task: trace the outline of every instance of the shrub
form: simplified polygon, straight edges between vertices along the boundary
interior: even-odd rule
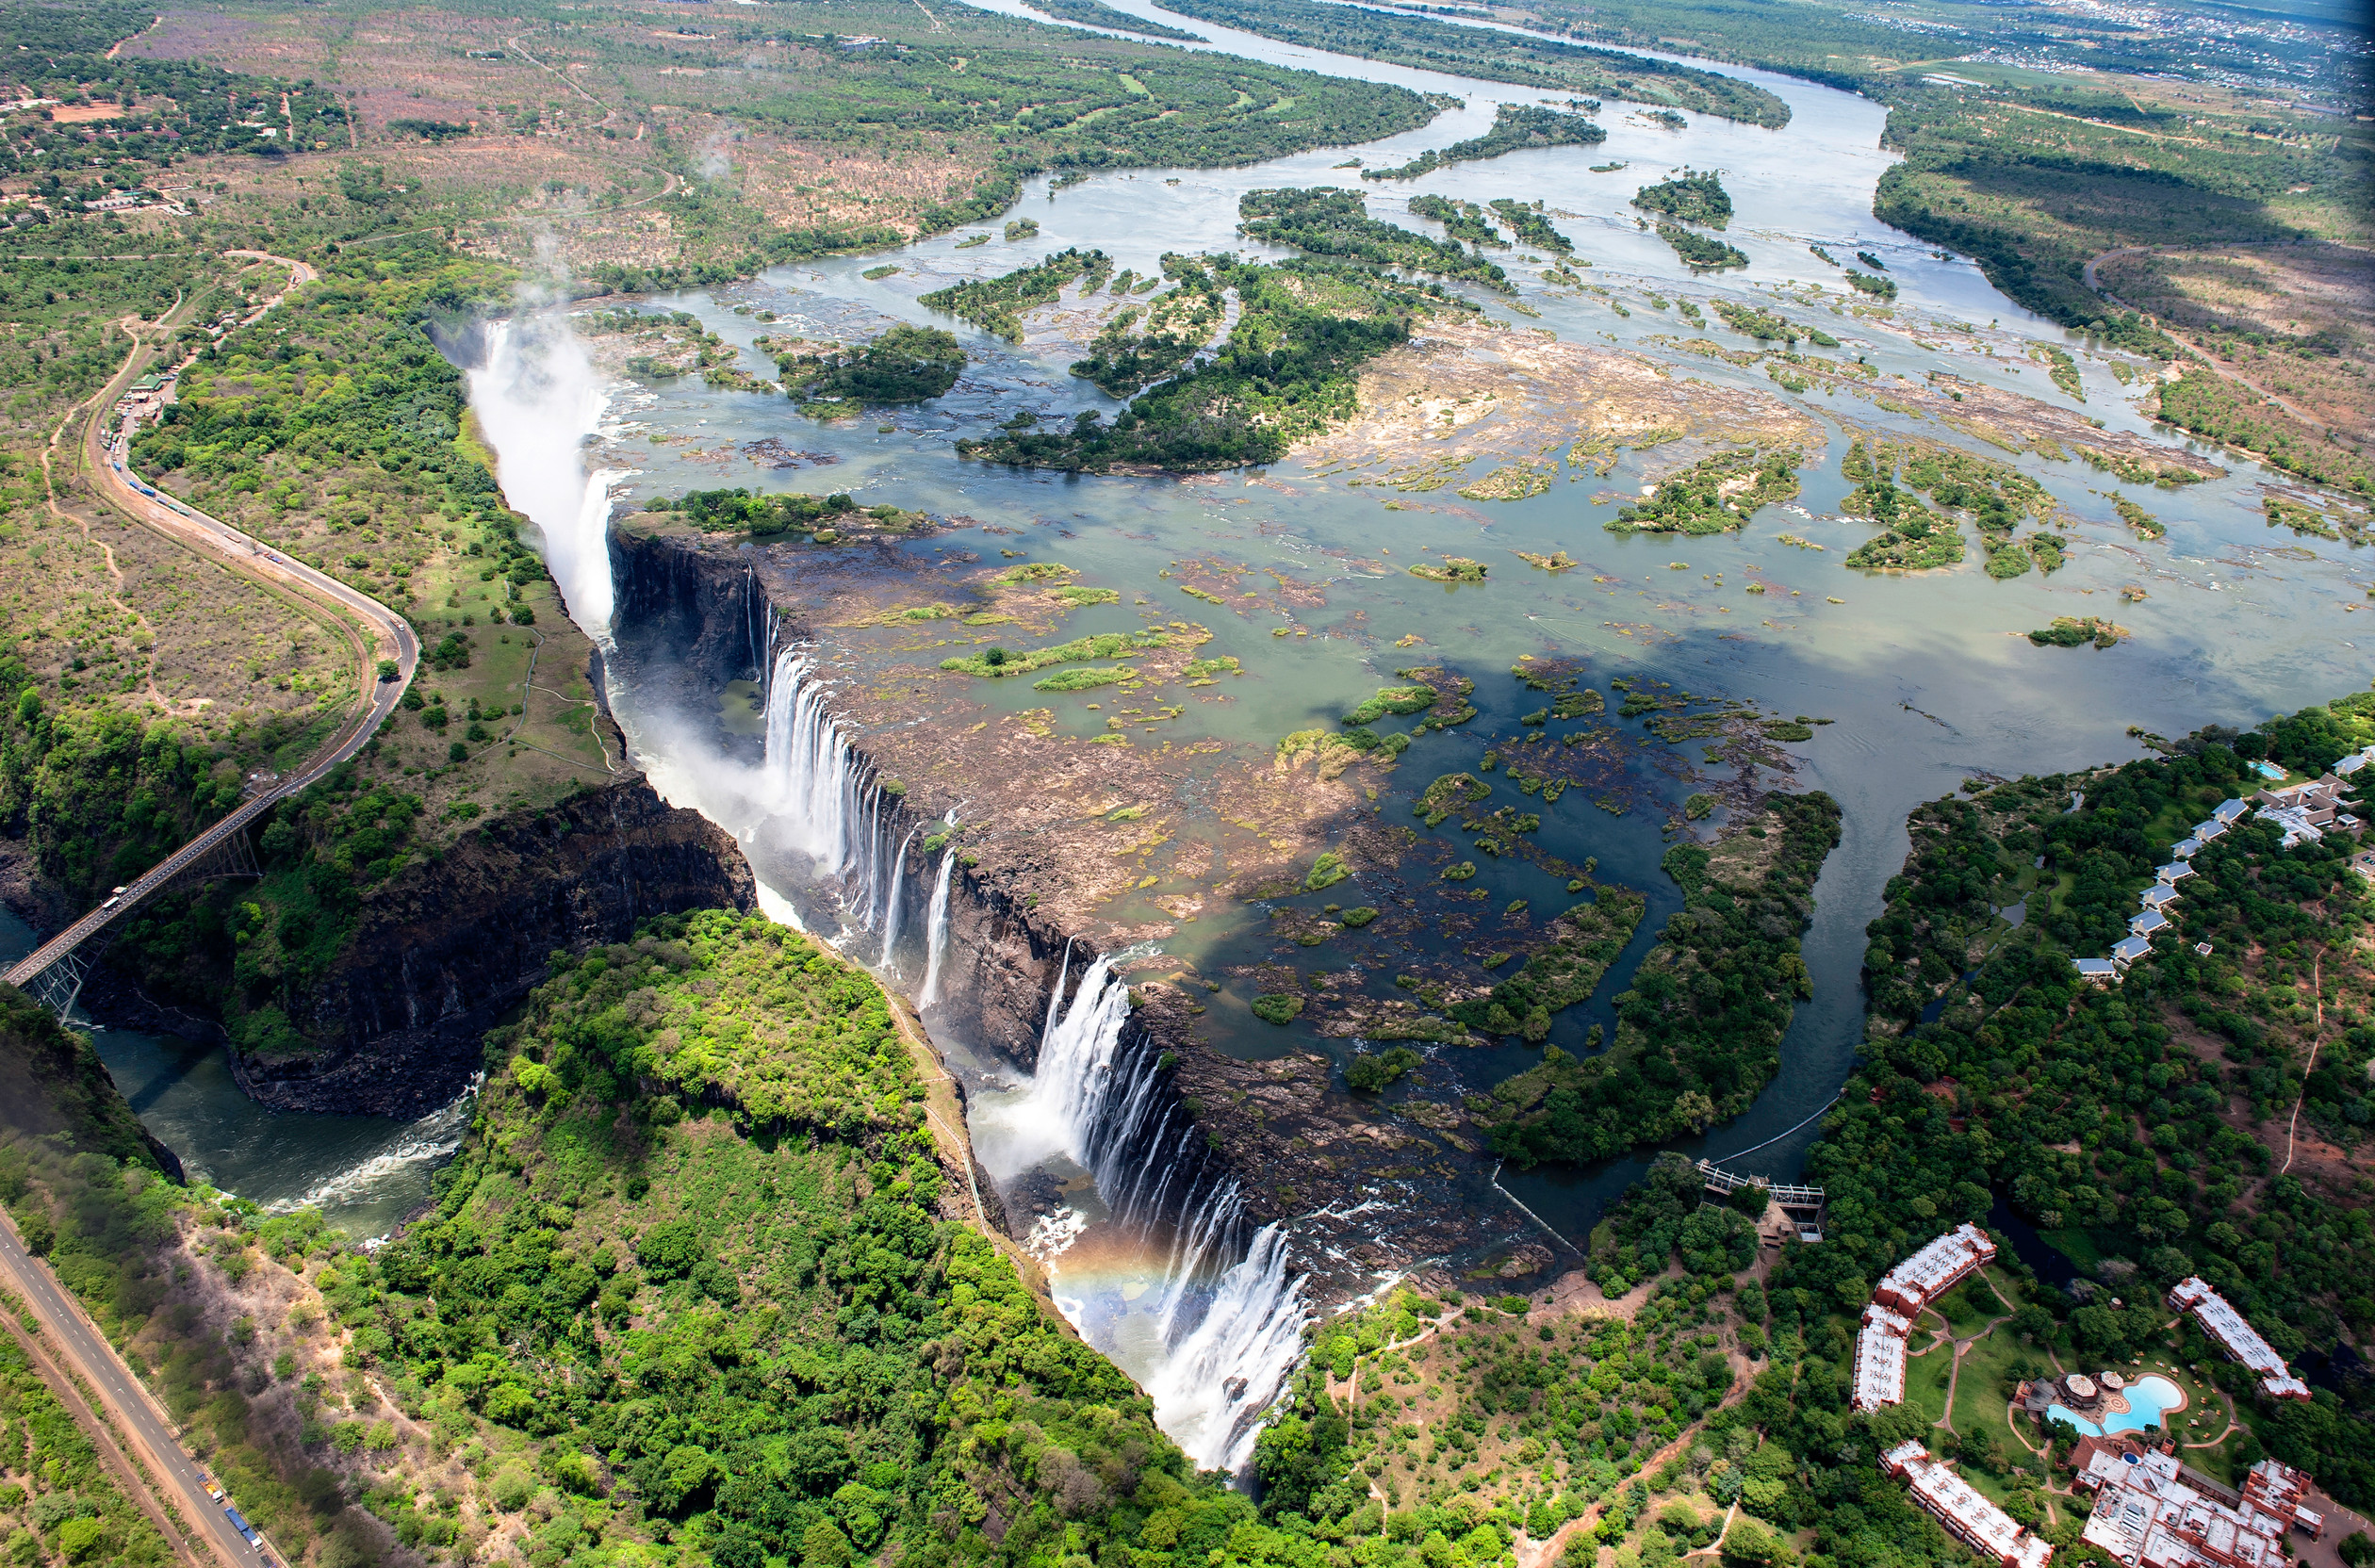
[[[526,1507],[534,1491],[533,1481],[526,1472],[516,1467],[507,1466],[498,1471],[491,1485],[491,1495],[497,1510],[505,1512],[516,1512]]]
[[[1345,1070],[1348,1088],[1358,1093],[1378,1093],[1419,1065],[1422,1058],[1414,1049],[1398,1045],[1382,1054],[1357,1053]]]
[[[1255,997],[1251,1005],[1255,1016],[1271,1024],[1283,1026],[1292,1022],[1304,1009],[1304,1000],[1301,995],[1290,993],[1266,993]]]

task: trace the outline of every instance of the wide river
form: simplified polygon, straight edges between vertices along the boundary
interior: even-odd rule
[[[962,249],[954,234],[892,253],[776,270],[750,284],[653,300],[746,348],[764,334],[858,335],[901,320],[954,329],[975,361],[957,391],[920,412],[823,426],[778,398],[707,389],[695,379],[622,387],[610,402],[599,461],[630,474],[620,501],[722,485],[831,491],[1024,531],[1016,544],[1080,569],[1083,582],[1147,592],[1171,561],[1209,556],[1327,581],[1328,607],[1300,616],[1316,635],[1285,641],[1226,613],[1201,617],[1257,676],[1191,720],[1226,740],[1271,738],[1332,719],[1414,660],[1388,645],[1406,631],[1480,683],[1464,751],[1414,752],[1401,768],[1418,782],[1464,765],[1542,699],[1501,675],[1520,654],[1582,657],[1591,686],[1635,675],[1834,721],[1799,747],[1797,787],[1827,790],[1844,808],[1845,839],[1826,868],[1807,955],[1817,996],[1800,1010],[1779,1077],[1753,1110],[1706,1140],[1713,1155],[1761,1145],[1824,1105],[1843,1080],[1859,1034],[1861,932],[1903,857],[1907,811],[1980,774],[2019,776],[2138,755],[2128,728],[2179,736],[2210,723],[2240,724],[2361,687],[2371,672],[2351,625],[2368,576],[2346,546],[2269,530],[2257,499],[2271,473],[2229,458],[2230,476],[2174,491],[2128,486],[2169,530],[2144,543],[2117,522],[2110,477],[2075,463],[2016,457],[2080,522],[2062,570],[1999,582],[1983,575],[1977,550],[1957,570],[1908,576],[1853,574],[1839,564],[1874,528],[1839,515],[1845,420],[1878,430],[1916,428],[1871,403],[1812,392],[1792,400],[1832,428],[1827,449],[1804,470],[1803,513],[1768,509],[1745,531],[1714,538],[1606,534],[1594,492],[1637,488],[1632,465],[1517,502],[1463,502],[1447,491],[1398,498],[1317,478],[1298,462],[1211,484],[1017,472],[956,459],[952,443],[1024,409],[1053,416],[1121,406],[1066,371],[1072,349],[1012,347],[918,305],[914,297],[953,278],[994,275],[1069,245],[1095,249],[1145,274],[1170,251],[1270,254],[1237,233],[1237,197],[1254,188],[1335,184],[1363,188],[1376,215],[1439,231],[1397,210],[1414,193],[1541,200],[1617,302],[1552,286],[1504,253],[1522,309],[1480,294],[1488,315],[1580,342],[1621,344],[1708,382],[1773,388],[1762,371],[1674,352],[1652,335],[1698,335],[1644,298],[1774,303],[1773,284],[1839,281],[1808,246],[1880,255],[1900,286],[1899,321],[1961,324],[1996,354],[1932,352],[1908,334],[1790,311],[1828,326],[1885,374],[1952,373],[2039,399],[2059,400],[2026,343],[2064,344],[2078,356],[2088,414],[2115,432],[2152,433],[2105,359],[1998,294],[1969,261],[1946,258],[1871,216],[1883,108],[1820,85],[1723,65],[1787,100],[1793,122],[1773,131],[1695,114],[1677,131],[1610,102],[1605,144],[1519,153],[1405,182],[1362,183],[1348,159],[1386,167],[1488,126],[1497,103],[1537,101],[1520,89],[1293,48],[1122,0],[1122,8],[1205,33],[1219,48],[1276,63],[1462,96],[1469,106],[1388,141],[1233,169],[1109,172],[1056,192],[1036,181],[1012,215],[1036,219],[1037,237]],[[1637,187],[1682,166],[1720,170],[1738,213],[1726,237],[1752,258],[1746,271],[1695,279],[1627,204]],[[1643,940],[1674,902],[1657,822],[1604,815],[1572,793],[1544,819],[1545,845],[1652,895]],[[1410,561],[1424,547],[1489,561],[1490,585],[1458,592],[1345,565],[1384,547]],[[2135,638],[2108,652],[2038,647],[2019,634],[2061,615],[2116,615]],[[1609,1180],[1504,1176],[1533,1206],[1584,1227]],[[766,441],[831,458],[831,466],[779,474],[739,449]],[[578,496],[512,496],[515,503],[563,529],[582,514]],[[1525,570],[1509,552],[1565,548],[1582,564],[1558,577]],[[1786,1173],[1814,1130],[1760,1149],[1758,1166]],[[1935,424],[1925,436],[2005,457]],[[1196,949],[1219,948],[1226,935],[1200,925]],[[1783,531],[1827,547],[1820,553],[1779,542]],[[749,348],[745,368],[770,376],[771,362]],[[1562,1016],[1579,1036],[1596,1007]]]
[[[1895,329],[1791,305],[1884,372],[1920,381],[1935,368],[2039,399],[2057,399],[2029,342],[2076,353],[2088,413],[2113,431],[2151,433],[2107,361],[1999,296],[1969,262],[1944,257],[1871,217],[1884,110],[1852,94],[1728,66],[1789,102],[1792,123],[1772,131],[1694,114],[1677,130],[1609,102],[1602,145],[1525,152],[1406,182],[1361,182],[1349,158],[1386,167],[1480,132],[1522,90],[1288,47],[1119,0],[1250,57],[1464,99],[1429,127],[1363,148],[1314,152],[1243,169],[1107,172],[1058,191],[1035,181],[1012,216],[1037,219],[1036,237],[962,247],[954,234],[892,253],[780,269],[741,285],[648,301],[649,309],[692,312],[771,377],[758,335],[866,336],[897,320],[954,329],[974,361],[956,392],[918,411],[822,426],[778,396],[595,378],[580,348],[549,333],[567,373],[523,401],[483,372],[472,381],[513,503],[539,522],[571,606],[598,637],[609,623],[602,505],[729,485],[837,492],[991,526],[970,547],[1012,547],[1187,614],[1157,573],[1177,561],[1213,558],[1324,584],[1326,605],[1296,615],[1310,636],[1272,637],[1275,620],[1198,613],[1250,673],[1174,736],[1255,744],[1334,718],[1414,662],[1443,662],[1475,678],[1481,717],[1405,758],[1397,789],[1466,767],[1541,700],[1504,674],[1521,655],[1582,660],[1589,687],[1633,678],[1831,721],[1795,753],[1795,787],[1827,790],[1844,808],[1844,840],[1823,872],[1805,955],[1815,984],[1784,1045],[1782,1072],[1751,1109],[1688,1149],[1783,1178],[1793,1173],[1859,1040],[1861,933],[1904,856],[1907,811],[1975,776],[2038,773],[2138,755],[2130,727],[2174,737],[2211,723],[2246,725],[2369,680],[2348,608],[2367,599],[2347,547],[2269,529],[2254,465],[2178,492],[2129,487],[2169,530],[2141,543],[2115,516],[2110,477],[2070,462],[2017,458],[2078,521],[2061,571],[1993,581],[1979,564],[1912,577],[1862,576],[1840,564],[1873,527],[1840,515],[1844,426],[1909,431],[1919,421],[1844,396],[1784,394],[1828,432],[1797,505],[1719,538],[1607,534],[1605,494],[1640,488],[1635,453],[1604,478],[1567,468],[1545,494],[1509,503],[1351,487],[1299,462],[1205,482],[1018,472],[958,461],[952,445],[1022,410],[1055,416],[1120,406],[1065,370],[1073,350],[1043,341],[1012,347],[921,307],[916,296],[955,278],[996,275],[1071,245],[1149,274],[1166,252],[1266,253],[1237,234],[1237,197],[1258,187],[1357,186],[1377,216],[1438,232],[1400,210],[1414,193],[1541,201],[1604,293],[1564,288],[1505,253],[1517,297],[1478,296],[1490,317],[1575,342],[1636,349],[1684,377],[1774,391],[1762,369],[1681,353],[1652,335],[1691,336],[1665,302],[1776,303],[1775,286],[1842,283],[1809,247],[1877,255],[1900,286]],[[339,1221],[366,1233],[385,1224],[392,1194],[418,1192],[422,1131],[296,1117],[259,1121],[209,1054],[103,1033],[100,1048],[150,1124],[221,1184],[283,1201],[314,1192]],[[1679,899],[1661,871],[1664,811],[1608,813],[1579,792],[1542,811],[1544,848],[1650,896],[1649,919],[1594,1002],[1563,1013],[1553,1038],[1578,1047]],[[1751,258],[1745,271],[1694,278],[1626,204],[1638,187],[1685,166],[1721,171],[1738,214],[1726,237]],[[1084,1250],[1056,1288],[1094,1338],[1160,1390],[1167,1353],[1129,1305],[1163,1294],[1159,1266]],[[1579,1238],[1641,1161],[1583,1172],[1502,1173],[1499,1184],[1566,1238]],[[657,783],[679,802],[706,807],[705,761],[676,739],[716,717],[652,712],[628,689],[613,695]],[[1206,967],[1268,955],[1261,910],[1214,913],[1164,946]],[[1007,1119],[1028,1093],[954,1037],[941,1042],[976,1086],[976,1135],[994,1170]],[[1353,564],[1385,550],[1406,563],[1430,550],[1488,561],[1491,582],[1457,592]],[[2039,648],[2019,634],[2062,615],[2116,614],[2135,637],[2113,650]],[[1474,1093],[1532,1053],[1437,1048],[1427,1070]],[[1478,883],[1544,906],[1562,890],[1543,874],[1499,862]],[[1172,1386],[1169,1425],[1208,1462],[1237,1455],[1236,1435],[1194,1430]],[[772,894],[832,927],[792,865],[760,864]],[[1139,619],[1121,606],[1073,616],[1069,631],[1135,629]],[[1693,786],[1644,756],[1642,788],[1671,802]],[[1526,570],[1511,552],[1565,550],[1581,564],[1558,576]],[[1056,700],[1070,733],[1093,733],[1092,692]],[[1227,1049],[1275,1053],[1281,1033],[1247,1020]],[[784,474],[754,444],[821,459]],[[363,1188],[337,1177],[395,1167],[404,1179]],[[1074,1171],[1056,1168],[1089,1222],[1097,1206]],[[1982,449],[1941,426],[1919,422],[1925,437]],[[1506,1206],[1474,1183],[1462,1200]],[[592,487],[575,452],[591,436]]]

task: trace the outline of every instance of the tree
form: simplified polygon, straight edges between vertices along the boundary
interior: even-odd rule
[[[1722,1541],[1721,1557],[1728,1568],[1781,1568],[1794,1560],[1774,1532],[1753,1518],[1742,1515],[1734,1517]]]

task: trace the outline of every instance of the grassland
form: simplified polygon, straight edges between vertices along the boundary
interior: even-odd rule
[[[348,143],[270,161],[190,165],[210,204],[285,209],[365,178],[377,218],[460,220],[481,252],[526,264],[545,251],[574,270],[621,286],[721,279],[773,262],[988,220],[1012,204],[1023,178],[1037,171],[1244,163],[1311,146],[1358,142],[1424,124],[1435,111],[1416,94],[958,8],[944,14],[886,0],[838,0],[830,34],[758,13],[706,18],[696,26],[664,5],[623,4],[594,12],[542,2],[524,13],[416,10],[322,17],[269,5],[170,16],[124,48],[142,58],[203,58],[237,69],[336,80],[354,119]]]

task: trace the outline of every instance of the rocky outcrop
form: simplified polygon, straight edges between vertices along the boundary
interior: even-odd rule
[[[275,1056],[234,1056],[241,1086],[262,1103],[294,1110],[417,1116],[451,1099],[481,1067],[481,1036],[546,976],[548,955],[623,939],[647,917],[703,907],[750,907],[753,885],[739,847],[729,836],[694,812],[669,807],[638,776],[545,809],[499,817],[458,841],[440,859],[414,866],[370,897],[345,956],[295,1023],[319,1048]]]

